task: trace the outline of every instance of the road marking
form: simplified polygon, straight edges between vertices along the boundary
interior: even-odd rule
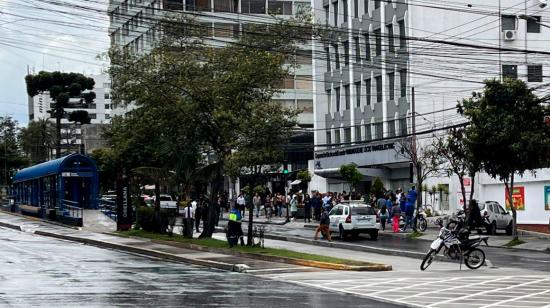
[[[312,269],[309,267],[284,267],[282,268],[269,268],[263,269],[247,270],[247,273],[269,272],[273,271],[273,272],[277,271],[292,270],[297,270]]]
[[[491,304],[491,305],[484,306],[484,308],[487,307],[497,306],[501,305],[505,303],[516,301],[521,301],[521,299],[538,295],[548,293],[550,292],[550,290],[546,290],[541,292],[535,293],[527,294],[523,296],[518,297],[511,299],[506,300]],[[543,280],[550,280],[550,278],[546,279]],[[538,282],[540,281],[536,281],[534,282]],[[516,306],[518,305],[513,305]]]

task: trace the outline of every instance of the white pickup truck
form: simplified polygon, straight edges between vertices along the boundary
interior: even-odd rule
[[[165,194],[161,194],[160,197],[160,208],[165,209],[177,209],[177,201],[174,201],[170,195]],[[155,196],[153,196],[153,205],[155,202]]]

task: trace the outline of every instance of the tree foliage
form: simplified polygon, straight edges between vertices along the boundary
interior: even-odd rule
[[[363,176],[359,171],[356,165],[354,164],[347,164],[341,166],[339,172],[340,172],[340,176],[346,181],[350,183],[350,191],[355,191],[357,184],[362,181]]]
[[[377,177],[376,177],[373,182],[371,186],[370,193],[373,194],[377,197],[383,195],[384,191],[384,185],[381,179]]]
[[[8,184],[11,177],[17,169],[27,166],[28,162],[22,154],[21,151],[18,137],[19,133],[18,124],[16,120],[9,116],[6,117],[0,117],[0,156],[2,156],[0,167],[2,171],[0,175],[0,184]]]
[[[89,114],[86,110],[77,110],[70,113],[68,119],[69,121],[74,122],[80,124],[90,124],[91,120],[91,118]]]
[[[19,137],[21,148],[29,160],[31,164],[37,164],[49,160],[51,151],[54,147],[56,143],[56,134],[54,125],[48,119],[38,119],[38,120],[29,122],[27,127],[21,129],[19,133]]]
[[[473,93],[472,97],[463,100],[459,105],[459,111],[471,122],[466,131],[467,145],[475,158],[480,161],[482,167],[491,177],[496,178],[504,182],[509,196],[509,200],[513,200],[512,196],[514,185],[514,178],[515,174],[523,175],[526,171],[531,171],[548,165],[548,151],[550,147],[550,129],[544,122],[545,111],[541,101],[522,80],[506,79],[504,81],[492,80],[486,80],[483,93]],[[511,204],[513,220],[513,236],[517,240],[517,217],[515,205]]]

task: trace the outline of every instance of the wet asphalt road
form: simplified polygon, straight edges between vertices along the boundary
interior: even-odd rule
[[[0,307],[101,307],[124,306],[155,307],[202,307],[206,306],[231,307],[398,307],[370,299],[265,279],[246,274],[232,273],[175,263],[43,237],[2,228],[0,228],[0,255],[2,262],[0,269]]]

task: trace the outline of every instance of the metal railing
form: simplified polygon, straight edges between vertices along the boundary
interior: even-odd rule
[[[62,202],[63,208],[63,212],[64,216],[69,216],[75,218],[82,218],[83,216],[83,210],[82,208],[78,206],[78,202],[63,199]]]
[[[117,221],[116,202],[111,200],[101,199],[100,202],[100,208],[99,206],[100,211],[111,219],[115,221]]]

